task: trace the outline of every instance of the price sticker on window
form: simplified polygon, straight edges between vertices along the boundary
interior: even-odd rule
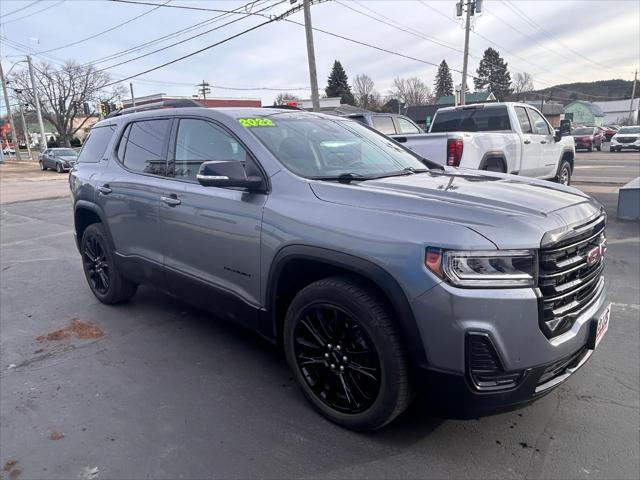
[[[251,128],[252,127],[274,127],[276,126],[272,119],[266,118],[241,118],[237,120],[245,127]]]

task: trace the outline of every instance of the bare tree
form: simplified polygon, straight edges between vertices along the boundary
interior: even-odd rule
[[[124,92],[124,87],[118,84],[110,89],[106,88],[111,82],[110,74],[98,70],[92,65],[80,65],[72,60],[59,67],[44,63],[34,65],[35,80],[37,83],[43,117],[53,124],[57,130],[63,145],[68,147],[73,137],[85,124],[89,117],[84,115],[83,108],[84,103],[89,103],[91,113],[95,112],[99,100],[111,103]],[[11,79],[15,88],[20,91],[19,98],[31,105],[35,105],[35,101],[31,87],[28,70],[24,69],[15,73]],[[83,120],[79,122],[74,121],[84,116]]]
[[[286,105],[289,102],[294,102],[292,101],[298,102],[301,100],[299,97],[289,92],[284,92],[278,94],[274,102],[274,106],[282,105]]]
[[[428,86],[417,77],[413,77],[406,79],[398,77],[394,79],[391,89],[391,97],[398,99],[401,102],[408,106],[424,105],[432,102],[431,92]]]
[[[533,78],[530,74],[526,72],[520,73],[514,73],[514,78],[512,83],[513,93],[519,100],[523,99],[525,94],[534,90]]]
[[[376,91],[374,82],[367,74],[357,74],[353,81],[353,92],[355,99],[356,105],[364,109],[375,110],[380,108],[381,100],[381,95]]]

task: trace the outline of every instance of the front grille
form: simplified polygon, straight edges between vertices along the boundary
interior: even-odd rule
[[[616,140],[620,143],[632,143],[636,141],[637,139],[633,137],[617,137]]]
[[[600,253],[604,254],[606,217],[602,216],[591,222],[575,229],[575,235],[540,250],[539,261],[539,288],[542,294],[540,326],[544,334],[550,339],[569,330],[580,315],[592,305],[604,287],[603,273],[604,267],[603,255],[594,255],[594,249],[603,248]],[[588,259],[590,251],[593,255]]]
[[[515,387],[523,376],[523,371],[511,372],[505,372],[499,357],[488,335],[483,333],[471,333],[467,335],[467,369],[474,387],[478,390],[487,391],[505,390]]]

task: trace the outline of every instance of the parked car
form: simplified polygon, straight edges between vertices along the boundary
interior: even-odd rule
[[[613,136],[617,133],[617,129],[614,128],[609,126],[601,126],[603,127],[599,127],[601,131],[604,136],[604,141],[610,141]]]
[[[610,145],[610,151],[620,151],[624,149],[632,149],[640,151],[640,126],[625,126],[620,128],[616,134],[612,137]]]
[[[75,150],[68,148],[48,148],[39,155],[39,163],[41,170],[54,169],[59,173],[67,172],[74,166],[78,158],[78,154]]]
[[[95,124],[69,177],[77,245],[88,286],[99,301],[111,305],[131,299],[139,284],[152,284],[178,298],[250,328],[283,347],[294,378],[311,404],[327,418],[349,429],[368,430],[384,426],[408,407],[417,389],[425,389],[432,402],[467,416],[485,415],[538,399],[575,373],[591,356],[608,328],[610,310],[603,276],[606,215],[601,205],[578,189],[517,176],[444,167],[425,159],[373,129],[349,119],[315,113],[262,108],[164,108],[139,111],[135,107]]]
[[[568,185],[573,171],[575,153],[573,139],[556,133],[539,111],[527,104],[509,102],[471,105],[438,109],[435,115],[429,133],[409,136],[399,135],[391,137],[423,157],[444,165],[515,174],[543,179],[549,179]]]
[[[2,145],[2,150],[5,155],[11,154],[15,154],[15,149],[13,144],[3,142]]]
[[[604,136],[598,127],[577,127],[572,129],[571,133],[574,139],[575,145],[575,150],[581,149],[585,149],[589,151],[596,149],[601,152]]]
[[[409,118],[403,115],[387,113],[366,113],[362,114],[350,114],[347,117],[358,121],[375,129],[387,135],[410,135],[423,133],[423,130]]]

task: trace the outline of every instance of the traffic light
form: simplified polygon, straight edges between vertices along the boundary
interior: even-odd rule
[[[89,103],[88,102],[84,102],[83,105],[83,111],[85,116],[89,116],[91,114],[90,107]]]

